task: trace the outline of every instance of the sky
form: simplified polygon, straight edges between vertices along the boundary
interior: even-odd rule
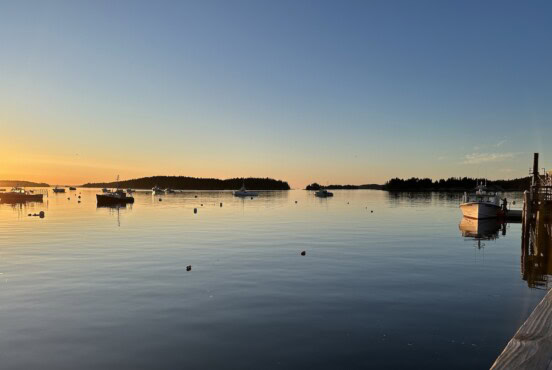
[[[383,183],[393,177],[430,177],[435,179],[456,176],[512,178],[527,176],[534,152],[541,152],[541,166],[552,166],[552,26],[552,1],[381,1],[263,0],[241,1],[50,1],[0,0],[0,179],[43,181],[53,184],[74,184],[157,175],[177,175],[224,178],[250,176],[283,179],[296,189],[312,182],[350,184]]]

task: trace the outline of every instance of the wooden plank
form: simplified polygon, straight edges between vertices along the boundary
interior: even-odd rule
[[[506,369],[513,369],[552,370],[552,290],[550,290],[510,341],[492,366],[491,370]]]

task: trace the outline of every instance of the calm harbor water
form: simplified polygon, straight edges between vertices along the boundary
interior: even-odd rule
[[[494,234],[497,239],[478,241],[470,237],[470,225],[462,225],[458,195],[390,193],[370,190],[334,191],[335,197],[321,200],[308,191],[267,192],[252,200],[234,198],[230,192],[189,192],[160,196],[137,192],[135,204],[122,209],[96,208],[95,189],[81,189],[56,196],[50,192],[44,203],[24,206],[0,205],[0,364],[2,369],[144,369],[167,368],[212,369],[351,369],[364,368],[487,369],[546,292],[528,287],[520,272],[520,224],[511,224]],[[26,216],[43,210],[47,213],[44,219]]]

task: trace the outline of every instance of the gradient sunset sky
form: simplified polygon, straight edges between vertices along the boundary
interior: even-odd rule
[[[459,176],[510,178],[526,176],[534,152],[540,152],[542,166],[552,165],[552,1],[262,1],[0,1],[0,179],[43,181],[53,184],[75,184],[154,175],[179,175],[226,178],[240,176],[272,177],[289,181],[293,188],[311,183],[382,183],[392,177],[440,177]]]

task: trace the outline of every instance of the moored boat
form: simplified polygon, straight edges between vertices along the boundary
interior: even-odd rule
[[[97,206],[108,205],[129,204],[134,203],[134,199],[132,196],[128,196],[123,190],[117,190],[112,192],[101,194],[96,194],[97,200]]]
[[[474,193],[464,193],[460,207],[464,217],[476,219],[497,218],[501,209],[500,198],[497,193],[488,190],[488,188],[482,184],[479,184]]]
[[[15,187],[9,192],[0,192],[0,202],[7,203],[14,203],[35,202],[43,202],[43,194],[34,194],[24,190],[23,188]]]
[[[60,188],[57,186],[56,186],[51,190],[55,193],[65,193],[65,188]]]
[[[77,187],[69,187],[69,190],[72,191],[78,190],[75,188]]]
[[[152,192],[154,196],[155,195],[165,194],[165,190],[162,189],[157,186],[155,186],[152,188]]]
[[[104,194],[96,194],[97,202],[97,206],[110,206],[115,205],[130,204],[134,203],[134,198],[131,196],[126,194],[123,190],[119,189],[119,176],[117,176],[117,185],[115,191],[111,191],[105,192],[103,188]]]
[[[315,196],[323,198],[328,197],[332,197],[333,195],[334,194],[330,192],[325,189],[322,189],[322,188],[315,192]]]
[[[234,196],[243,197],[249,197],[258,196],[258,193],[253,191],[250,191],[246,190],[245,185],[244,183],[240,189],[241,190],[234,191],[233,194]]]

